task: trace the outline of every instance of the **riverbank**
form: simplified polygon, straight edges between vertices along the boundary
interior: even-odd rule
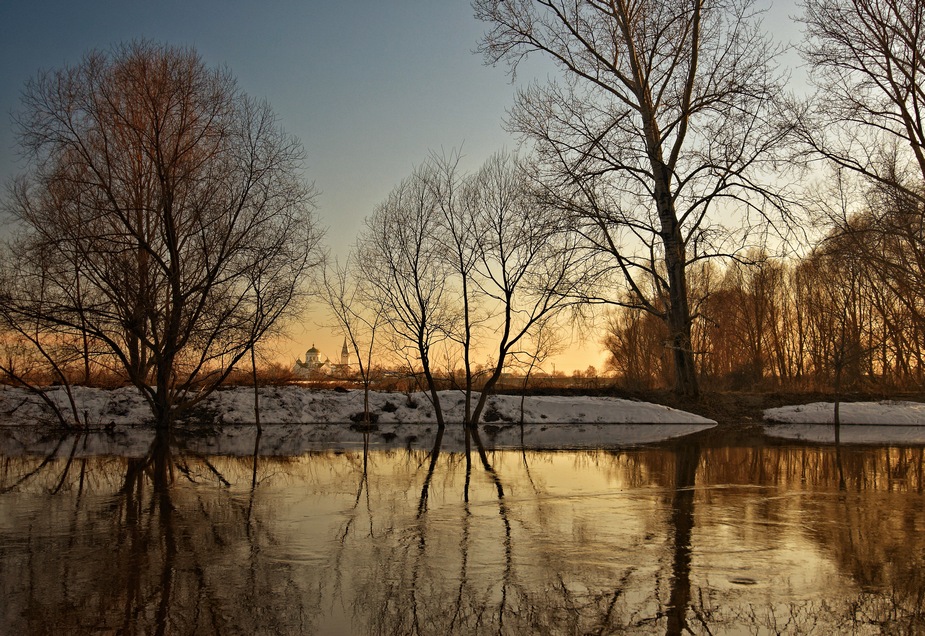
[[[524,397],[504,394],[488,396],[479,422],[484,425],[510,423],[547,424],[717,424],[712,419],[668,406],[636,399],[597,395],[531,395]],[[364,392],[360,390],[318,390],[297,386],[267,386],[259,389],[259,412],[261,423],[300,424],[365,422]],[[70,388],[74,407],[63,387],[51,387],[45,394],[66,416],[74,411],[79,415],[81,427],[100,428],[115,425],[139,425],[151,420],[151,413],[141,394],[132,387],[104,389],[75,386]],[[213,392],[182,417],[180,424],[195,425],[252,424],[256,422],[253,388],[248,387],[231,387]],[[370,391],[368,398],[369,423],[378,424],[437,424],[437,411],[429,393],[382,392]],[[4,386],[0,388],[0,423],[13,425],[55,420],[53,412],[40,397],[23,389]],[[438,392],[440,411],[446,423],[462,423],[466,418],[466,397],[461,391],[446,390]],[[470,408],[474,408],[479,396],[476,392],[470,399]]]
[[[640,391],[626,391],[615,389],[608,390],[606,394],[625,399],[649,402],[696,414],[717,421],[719,428],[761,426],[765,420],[765,412],[784,407],[797,407],[817,403],[832,404],[833,396],[830,392],[789,392],[781,391],[759,392],[706,392],[696,399],[681,398],[666,390]],[[847,404],[863,402],[925,402],[925,394],[909,392],[886,394],[882,392],[851,392],[841,396],[842,403]]]
[[[479,424],[486,444],[492,447],[567,448],[608,448],[652,443],[697,433],[727,442],[760,443],[765,437],[829,443],[834,442],[831,396],[819,393],[708,393],[695,400],[681,400],[668,391],[622,392],[611,390],[595,390],[592,395],[578,393],[517,395],[491,395]],[[269,386],[260,388],[260,421],[282,438],[276,452],[325,447],[343,448],[362,443],[364,431],[372,433],[373,442],[390,448],[428,442],[437,429],[434,405],[426,393],[370,392],[368,423],[364,421],[363,390],[320,390],[297,386]],[[925,444],[925,404],[907,399],[882,400],[879,396],[853,394],[845,397],[842,407],[843,443],[898,443]],[[151,412],[139,393],[131,387],[111,390],[72,386],[81,428],[103,434],[98,443],[107,449],[111,443],[146,448],[145,431],[151,428]],[[249,387],[233,387],[216,391],[178,422],[178,429],[200,440],[211,435],[217,441],[223,431],[232,431],[234,453],[253,443],[251,429],[256,422],[253,390]],[[56,423],[52,413],[39,397],[21,389],[0,386],[0,428],[8,430]],[[450,447],[464,446],[465,438],[457,436],[465,411],[465,396],[459,391],[442,391],[439,395]],[[66,413],[71,411],[63,388],[50,389],[49,395]],[[23,439],[13,446],[35,448],[33,439]],[[218,449],[213,442],[201,449]]]

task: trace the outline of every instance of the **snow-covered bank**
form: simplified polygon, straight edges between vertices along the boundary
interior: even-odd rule
[[[715,424],[713,420],[660,405],[616,398],[579,396],[530,396],[524,401],[524,422],[529,423],[580,423]],[[350,422],[363,412],[363,391],[320,391],[297,387],[263,387],[260,392],[260,416],[263,423],[295,424],[304,423],[337,423]],[[113,390],[73,387],[79,413],[86,415],[91,427],[104,427],[108,425],[138,425],[150,420],[150,413],[139,393],[131,388]],[[389,393],[371,392],[370,410],[379,423],[436,423],[433,406],[425,393]],[[196,419],[208,416],[217,424],[243,424],[255,422],[253,389],[243,387],[217,391],[203,401]],[[0,391],[0,424],[23,424],[50,419],[47,409],[39,398],[21,389],[4,387]],[[490,397],[482,419],[484,423],[520,421],[520,396],[499,395]],[[447,423],[463,421],[464,395],[457,391],[441,391],[439,397]],[[67,405],[64,391],[58,387],[48,394],[62,406]]]
[[[614,398],[596,397],[530,396],[524,400],[524,423],[577,423],[716,424],[712,420],[659,405]],[[290,423],[320,423],[345,422],[363,412],[363,392],[309,391],[299,387],[273,387],[262,392],[261,420],[267,422]],[[372,392],[370,396],[370,409],[379,424],[430,424],[435,423],[434,409],[428,395],[423,393],[386,393]],[[226,423],[253,423],[253,394],[247,390],[236,389],[214,393],[206,403],[207,409],[214,410],[217,420]],[[520,396],[500,395],[490,397],[483,415],[483,423],[520,422]],[[464,415],[464,395],[456,391],[441,391],[438,397],[447,423],[462,422]]]
[[[657,442],[702,431],[717,425],[713,420],[655,404],[605,397],[530,396],[524,402],[524,428],[520,427],[520,396],[491,396],[484,414],[481,437],[488,448],[566,449],[613,448]],[[261,390],[261,419],[265,430],[259,453],[267,455],[296,455],[313,450],[362,448],[363,435],[351,421],[363,412],[363,392],[312,391],[301,387],[268,387]],[[74,387],[78,410],[95,431],[76,442],[66,441],[57,452],[83,456],[99,454],[138,456],[146,453],[153,438],[147,406],[135,389],[102,390]],[[196,434],[179,436],[189,451],[210,454],[250,455],[254,449],[254,415],[252,390],[246,387],[218,391],[205,400],[195,418],[180,426]],[[376,421],[368,439],[372,448],[432,448],[437,433],[434,408],[425,393],[370,393],[370,409]],[[28,426],[51,422],[47,409],[38,398],[22,390],[5,387],[0,395],[0,452],[13,455],[52,452],[62,439],[44,426]],[[462,426],[464,398],[460,392],[444,391],[439,395],[447,423],[441,449],[454,452],[465,448]],[[64,392],[58,388],[51,394],[59,404],[66,404]]]
[[[885,426],[925,425],[925,403],[902,401],[883,401],[879,402],[844,402],[840,404],[840,423],[845,424],[859,424]],[[834,404],[829,402],[818,402],[809,404],[767,409],[764,413],[765,420],[783,423],[821,424],[834,423]]]
[[[883,401],[879,402],[849,402],[840,404],[840,442],[847,444],[925,444],[925,404],[906,401]],[[773,437],[821,443],[834,443],[834,403],[818,402],[809,404],[768,409],[764,413],[766,434]]]

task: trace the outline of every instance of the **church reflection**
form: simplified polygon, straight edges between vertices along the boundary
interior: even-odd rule
[[[923,505],[923,449],[753,445],[733,447],[688,440],[652,448],[587,452],[491,451],[474,440],[470,453],[447,453],[436,433],[427,449],[372,450],[367,435],[362,450],[317,452],[298,457],[262,457],[257,435],[252,457],[197,456],[169,437],[155,438],[144,457],[81,457],[79,438],[65,438],[46,458],[10,455],[0,458],[0,545],[0,631],[11,633],[107,632],[180,634],[283,633],[517,634],[522,633],[760,633],[826,631],[853,624],[855,631],[925,631],[921,607],[925,590],[925,509]]]

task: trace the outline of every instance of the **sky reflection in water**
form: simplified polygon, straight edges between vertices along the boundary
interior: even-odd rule
[[[292,458],[209,457],[184,454],[173,445],[161,445],[146,459],[0,456],[0,633],[36,633],[118,631],[129,633],[399,633],[403,634],[562,633],[916,633],[925,630],[922,602],[925,589],[925,517],[922,448],[860,448],[699,445],[689,439],[672,445],[621,451],[561,452],[488,452],[490,472],[477,457],[423,450],[314,453]]]

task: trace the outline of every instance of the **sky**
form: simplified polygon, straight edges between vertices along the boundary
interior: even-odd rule
[[[318,213],[332,254],[343,259],[367,215],[430,153],[462,149],[465,168],[475,168],[499,149],[517,149],[517,140],[503,130],[503,120],[516,91],[503,67],[488,67],[474,50],[486,26],[474,19],[468,0],[352,0],[344,3],[307,0],[117,0],[3,0],[0,4],[0,187],[25,169],[18,155],[11,114],[18,110],[22,87],[39,71],[78,63],[85,52],[140,38],[195,48],[209,66],[228,66],[245,93],[269,101],[284,128],[302,141],[306,152],[306,178],[320,190]],[[333,360],[339,356],[341,339],[309,315],[291,331],[293,359],[314,343]],[[584,343],[576,341],[556,362],[560,371],[604,365],[599,335]],[[787,16],[796,14],[795,0],[775,0],[764,23],[779,39],[796,41],[800,33]],[[552,66],[537,60],[518,71],[517,84],[552,75]]]

